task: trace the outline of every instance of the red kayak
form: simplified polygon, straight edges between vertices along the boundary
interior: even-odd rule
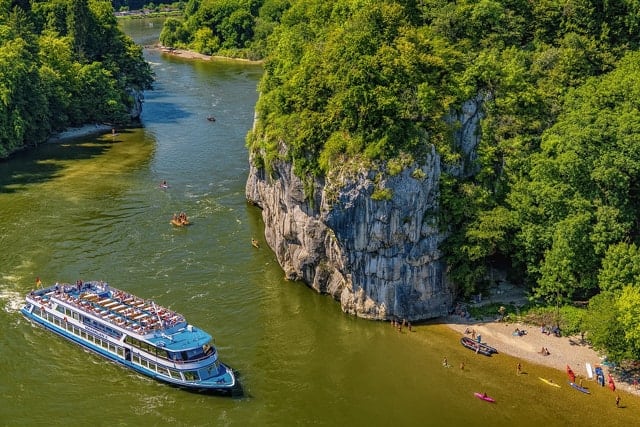
[[[495,403],[495,399],[492,398],[486,395],[486,393],[482,393],[476,392],[473,394],[478,398],[485,401],[493,403]]]
[[[608,382],[609,388],[613,391],[617,390],[616,389],[615,383],[613,378],[611,374],[609,372],[608,377]]]
[[[569,365],[567,365],[566,370],[568,376],[570,380],[570,382],[575,382],[575,375],[573,371],[572,370]]]

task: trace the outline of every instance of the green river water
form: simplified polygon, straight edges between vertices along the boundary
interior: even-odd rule
[[[147,92],[141,129],[120,129],[118,134],[43,145],[20,153],[0,164],[0,318],[0,425],[129,426],[293,426],[297,425],[350,426],[596,426],[637,425],[640,398],[622,394],[623,409],[616,409],[611,391],[591,386],[593,394],[587,396],[567,387],[562,372],[524,364],[525,375],[515,376],[516,360],[501,354],[489,358],[476,355],[460,346],[457,335],[445,326],[433,322],[399,333],[388,324],[357,319],[343,314],[335,301],[312,291],[300,283],[285,281],[273,254],[264,243],[259,250],[249,244],[253,235],[262,241],[263,227],[259,210],[245,203],[244,190],[248,169],[245,136],[252,123],[261,66],[229,62],[189,61],[153,50],[144,51],[157,76],[155,90]],[[183,313],[189,321],[214,335],[222,360],[237,370],[244,389],[243,397],[206,396],[182,391],[132,373],[30,324],[18,313],[24,294],[34,287],[36,275],[46,283],[99,279]],[[157,39],[161,20],[123,21],[124,30],[142,44]],[[168,223],[172,213],[187,211],[194,225],[177,230]],[[493,405],[472,397],[474,391],[485,391],[498,400]],[[543,375],[564,385],[561,389],[552,388],[537,379]],[[440,361],[446,355],[455,368],[443,368]],[[166,179],[171,187],[163,191],[158,184]],[[456,367],[465,360],[465,371]],[[217,122],[205,120],[212,113]]]

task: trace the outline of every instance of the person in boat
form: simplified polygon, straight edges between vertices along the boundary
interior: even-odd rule
[[[260,245],[259,244],[258,240],[254,238],[251,239],[252,246],[256,247],[254,248],[259,248]]]

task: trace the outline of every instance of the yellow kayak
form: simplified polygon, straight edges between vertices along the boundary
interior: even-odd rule
[[[546,379],[541,377],[539,377],[540,380],[549,385],[559,388],[561,387],[560,385],[556,383],[551,380]]]

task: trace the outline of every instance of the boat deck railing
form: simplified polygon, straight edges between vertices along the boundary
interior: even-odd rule
[[[103,319],[110,323],[141,335],[145,335],[157,331],[170,329],[179,326],[186,326],[186,322],[183,316],[162,306],[157,305],[152,301],[143,299],[114,288],[103,282],[87,282],[74,285],[66,284],[57,284],[48,288],[33,291],[30,296],[39,304],[47,304],[52,300],[57,300],[73,306],[84,312]]]

